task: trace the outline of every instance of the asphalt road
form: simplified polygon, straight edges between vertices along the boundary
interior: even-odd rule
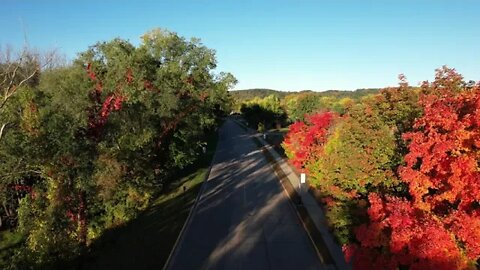
[[[211,172],[198,204],[175,251],[168,269],[249,269],[323,269],[315,250],[293,209],[274,172],[248,134],[230,119],[219,129],[220,137]]]

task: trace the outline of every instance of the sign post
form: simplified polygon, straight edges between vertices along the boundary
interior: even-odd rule
[[[306,175],[303,171],[300,175],[300,185],[299,189],[300,195],[304,193],[306,180]]]

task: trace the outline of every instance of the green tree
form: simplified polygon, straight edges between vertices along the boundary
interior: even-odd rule
[[[224,114],[230,110],[232,100],[227,91],[237,82],[229,73],[214,74],[216,63],[214,51],[203,46],[198,39],[187,40],[167,30],[155,29],[145,34],[137,47],[122,39],[97,43],[81,54],[71,65],[49,70],[41,74],[39,84],[31,87],[36,91],[26,91],[18,97],[23,108],[18,116],[18,125],[12,126],[4,140],[9,144],[0,144],[0,155],[8,161],[2,165],[1,197],[6,201],[14,192],[21,203],[11,210],[18,213],[18,229],[26,235],[25,250],[15,258],[19,267],[28,266],[50,267],[59,262],[76,256],[106,229],[120,225],[133,218],[147,206],[153,196],[167,187],[173,176],[198,158],[206,133],[215,128]]]
[[[343,244],[354,240],[353,228],[363,223],[366,219],[367,196],[373,192],[389,194],[402,194],[406,192],[406,186],[398,180],[397,169],[402,163],[402,158],[406,150],[404,143],[401,137],[402,133],[412,129],[414,121],[421,113],[421,109],[417,103],[418,97],[418,91],[407,84],[405,78],[401,76],[400,87],[385,89],[376,95],[364,96],[355,104],[349,99],[343,100],[345,107],[345,113],[328,131],[328,137],[327,141],[310,139],[326,132],[298,123],[292,126],[291,133],[303,133],[295,136],[297,143],[301,145],[308,141],[308,151],[302,155],[302,166],[309,172],[311,184],[320,191],[327,206],[326,214],[337,238]]]
[[[260,122],[265,128],[274,127],[272,126],[278,127],[284,122],[286,118],[286,114],[281,104],[280,99],[274,95],[270,95],[263,98],[256,97],[242,104],[241,111],[244,117],[252,127],[258,127]]]
[[[36,106],[32,101],[36,94],[34,89],[38,84],[40,73],[40,69],[51,62],[51,57],[44,57],[44,63],[42,66],[40,54],[34,52],[30,48],[25,47],[17,53],[8,47],[4,50],[0,50],[0,161],[0,202],[2,207],[0,207],[0,229],[13,226],[17,223],[16,209],[18,206],[18,201],[22,196],[25,191],[22,182],[17,176],[30,173],[34,170],[30,168],[26,168],[28,161],[28,154],[30,150],[28,139],[28,135],[35,133],[38,127],[38,123],[36,115]]]

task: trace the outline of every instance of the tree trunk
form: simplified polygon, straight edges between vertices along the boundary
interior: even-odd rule
[[[8,207],[7,206],[5,202],[4,201],[3,206],[7,217],[10,217],[11,215],[11,214]]]

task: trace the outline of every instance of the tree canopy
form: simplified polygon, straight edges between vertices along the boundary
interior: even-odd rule
[[[133,218],[148,205],[151,198],[166,188],[178,171],[195,161],[200,155],[206,133],[218,126],[221,116],[230,111],[232,101],[228,91],[237,82],[230,73],[215,73],[216,65],[215,52],[194,39],[188,40],[164,29],[155,29],[143,35],[141,44],[136,46],[120,38],[95,44],[77,57],[71,65],[39,71],[36,79],[9,73],[17,82],[27,78],[27,84],[13,83],[22,89],[2,107],[0,120],[8,125],[0,142],[0,199],[4,207],[0,212],[1,220],[9,219],[26,238],[25,247],[14,259],[16,267],[30,266],[47,267],[76,256],[107,229],[120,225]],[[35,64],[25,63],[27,67],[36,68]]]
[[[443,67],[437,70],[434,82],[424,82],[420,88],[409,87],[404,76],[400,76],[399,87],[385,89],[376,95],[366,97],[351,106],[340,116],[327,111],[307,116],[304,121],[298,121],[291,126],[283,145],[292,164],[308,173],[312,188],[319,192],[325,207],[327,218],[337,238],[344,248],[345,257],[353,263],[354,269],[476,269],[480,255],[479,178],[479,145],[478,126],[480,98],[480,84],[468,83],[453,69]]]

